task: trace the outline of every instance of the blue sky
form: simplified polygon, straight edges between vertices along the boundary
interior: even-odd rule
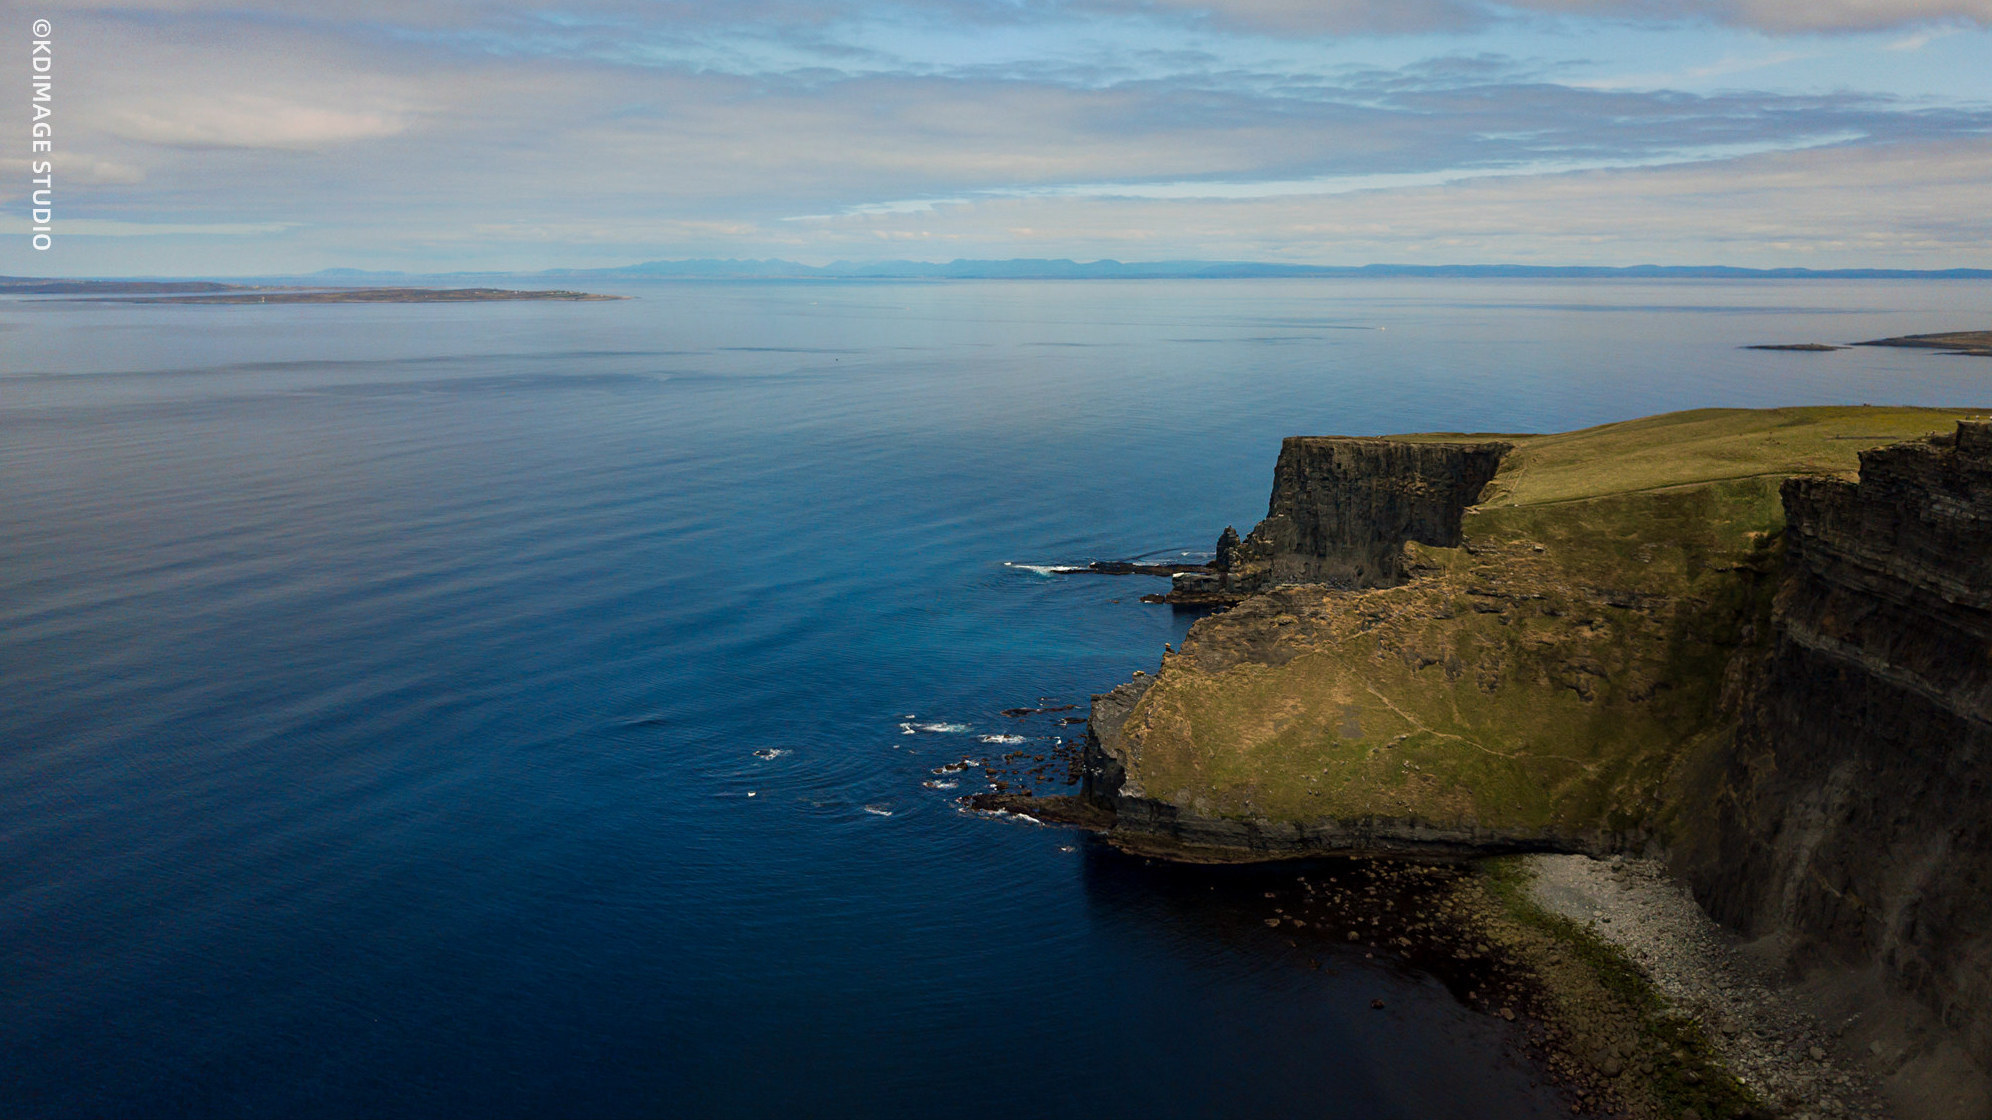
[[[782,257],[807,261],[1029,256],[1365,262],[1992,267],[1992,0],[1535,0],[1502,6],[1471,0],[993,0],[649,2],[602,0],[528,7],[456,0],[306,4],[247,0],[50,4],[57,60],[57,248],[33,253],[23,232],[0,248],[0,271],[16,274],[256,274],[339,266],[414,270],[591,267],[670,257]],[[29,156],[22,144],[0,195],[25,220]]]

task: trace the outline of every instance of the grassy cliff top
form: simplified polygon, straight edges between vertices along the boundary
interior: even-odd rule
[[[1532,435],[1422,433],[1390,437],[1417,442],[1500,439],[1516,444],[1480,503],[1483,508],[1541,505],[1725,480],[1805,474],[1855,475],[1861,450],[1950,430],[1957,419],[1984,416],[1984,409],[1844,406],[1769,409],[1705,409],[1670,413],[1563,433]]]
[[[1402,586],[1350,592],[1315,586],[1280,587],[1197,623],[1106,747],[1122,761],[1132,790],[1195,816],[1327,828],[1328,822],[1391,821],[1403,831],[1528,842],[1612,832],[1666,831],[1676,807],[1701,794],[1697,776],[1730,717],[1721,701],[1734,659],[1769,641],[1769,610],[1780,562],[1781,480],[1796,474],[1854,475],[1861,451],[1949,429],[1983,409],[1821,407],[1680,412],[1560,434],[1500,436],[1516,446],[1462,523],[1464,547],[1406,546],[1416,577]],[[1427,433],[1397,438],[1435,442],[1489,437]]]

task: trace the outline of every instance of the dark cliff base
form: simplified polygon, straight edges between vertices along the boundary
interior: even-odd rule
[[[1977,1062],[1992,1066],[1992,425],[1971,424],[1947,438],[1880,449],[1863,455],[1860,483],[1794,478],[1783,490],[1790,525],[1785,581],[1778,594],[1774,650],[1748,683],[1733,747],[1722,760],[1705,826],[1677,837],[1674,861],[1712,915],[1749,935],[1774,939],[1789,958],[1858,974],[1870,971],[1928,1011],[1926,1028],[1946,1032]]]

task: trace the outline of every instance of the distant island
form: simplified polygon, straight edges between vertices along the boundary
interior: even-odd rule
[[[1992,269],[1966,268],[1927,270],[1872,268],[1749,268],[1714,265],[1553,266],[1509,264],[1412,265],[1383,263],[1349,266],[1250,261],[1171,260],[1126,262],[1108,259],[1081,262],[1062,258],[848,261],[814,265],[783,259],[706,259],[652,261],[591,269],[560,268],[528,272],[483,271],[413,272],[331,268],[304,275],[260,276],[235,284],[205,280],[0,278],[0,294],[166,294],[169,289],[209,292],[247,287],[334,288],[341,290],[393,290],[385,285],[410,286],[410,282],[513,279],[574,280],[604,279],[659,280],[898,280],[1071,279],[1076,280],[1306,278],[1331,279],[1606,279],[1661,280],[1725,279],[1746,280],[1992,280]],[[512,298],[575,298],[576,293],[535,294]]]
[[[538,301],[588,301],[621,300],[629,297],[564,290],[518,290],[487,288],[438,289],[420,288],[357,288],[323,291],[244,291],[219,294],[152,296],[114,296],[98,297],[101,301],[187,304],[282,304],[429,303]]]
[[[839,262],[816,266],[785,260],[657,260],[633,265],[590,270],[558,269],[536,274],[548,277],[727,279],[1097,279],[1386,278],[1645,279],[1871,279],[1992,280],[1992,269],[1901,270],[1864,268],[1832,269],[1638,265],[1619,267],[1590,266],[1370,264],[1356,267],[1245,261],[1180,260],[1129,262],[1106,259],[1086,263],[1065,259]]]
[[[1979,356],[1992,356],[1992,330],[1978,330],[1902,336],[1856,343],[1862,346],[1880,346],[1936,349],[1946,353]]]
[[[632,279],[1280,279],[1391,279],[1396,276],[1411,279],[1992,279],[1992,269],[1739,269],[1725,265],[1628,265],[1624,268],[1595,265],[1290,265],[1268,261],[1077,261],[1027,258],[1002,261],[834,261],[828,265],[804,265],[795,261],[714,261],[652,261],[608,269],[547,269],[543,277],[628,277]],[[358,273],[362,275],[397,275],[393,273]]]
[[[290,287],[266,287],[205,281],[66,280],[0,277],[0,295],[69,296],[83,301],[163,304],[302,304],[401,303],[622,300],[630,297],[565,290],[522,290],[495,288],[351,287],[317,289]]]
[[[1798,344],[1759,344],[1742,347],[1749,350],[1800,352],[1833,352],[1857,347],[1897,347],[1934,349],[1946,354],[1992,357],[1992,331],[1978,330],[1908,335],[1844,344],[1804,343]]]

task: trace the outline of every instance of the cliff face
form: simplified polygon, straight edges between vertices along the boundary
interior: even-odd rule
[[[1300,583],[1359,588],[1397,585],[1403,581],[1402,550],[1407,541],[1450,548],[1459,545],[1462,515],[1494,476],[1503,455],[1513,447],[1506,443],[1416,443],[1382,439],[1295,437],[1282,441],[1267,518],[1246,538],[1236,565],[1262,565],[1262,585]]]
[[[1334,437],[1293,437],[1282,441],[1267,517],[1240,543],[1234,536],[1219,539],[1217,577],[1194,574],[1177,577],[1176,590],[1183,599],[1226,593],[1237,599],[1272,586],[1299,583],[1351,588],[1394,586],[1404,580],[1401,554],[1406,541],[1451,548],[1459,544],[1462,515],[1493,477],[1510,444],[1498,442],[1446,443]]]
[[[1126,847],[1189,859],[1255,859],[1356,850],[1467,854],[1525,848],[1666,853],[1717,919],[1785,944],[1796,960],[1857,968],[1932,1010],[1984,1065],[1992,1065],[1992,426],[1949,410],[1864,409],[1700,411],[1551,436],[1286,441],[1269,519],[1230,551],[1232,576],[1258,593],[1198,623],[1157,673],[1095,699],[1086,795],[1117,814],[1111,837]]]
[[[1751,933],[1780,935],[1795,953],[1859,966],[1873,961],[1959,1033],[1978,1060],[1992,1064],[1992,425],[1963,423],[1952,436],[1864,452],[1858,483],[1797,477],[1785,483],[1786,562],[1773,620],[1773,647],[1742,688],[1739,725],[1699,824],[1678,836],[1677,861],[1713,915]]]

